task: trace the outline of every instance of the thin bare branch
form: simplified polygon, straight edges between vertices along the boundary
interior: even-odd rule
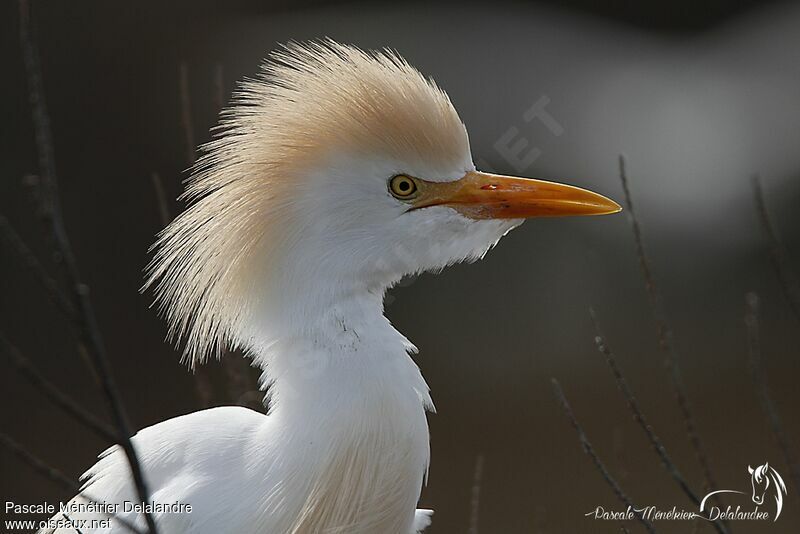
[[[800,470],[792,452],[783,424],[771,396],[762,357],[760,334],[760,304],[758,295],[754,292],[746,293],[745,300],[746,308],[744,320],[747,332],[747,344],[750,369],[756,392],[763,410],[769,422],[774,436],[789,469],[790,475],[797,493],[800,497]]]
[[[185,153],[185,164],[190,167],[196,162],[196,147],[194,131],[194,121],[191,104],[191,89],[188,63],[182,60],[179,64],[179,94],[181,106],[181,124],[184,135]],[[207,408],[213,405],[214,387],[211,377],[211,369],[207,366],[197,366],[194,370],[194,376],[197,396],[201,408]]]
[[[187,165],[192,166],[196,159],[194,131],[194,124],[191,109],[191,102],[188,65],[185,61],[181,61],[179,65],[179,91],[181,107],[181,121],[184,134],[185,146],[185,160]]]
[[[156,195],[156,199],[159,210],[160,219],[163,227],[165,227],[171,222],[171,217],[163,182],[160,176],[157,172],[152,172],[151,177]]]
[[[213,385],[211,379],[209,370],[204,366],[195,368],[194,374],[197,397],[201,408],[207,408],[213,406]],[[167,226],[172,219],[162,179],[157,172],[153,172],[151,176],[156,196],[162,226]]]
[[[258,411],[264,411],[263,395],[254,395],[250,394],[259,390],[257,382],[253,378],[248,360],[237,353],[234,358],[227,358],[223,357],[222,364],[228,378],[228,393],[231,400],[245,406]],[[215,63],[213,75],[214,97],[213,106],[218,115],[223,110],[225,103],[225,90],[224,69],[222,63]],[[232,353],[226,352],[225,356]]]
[[[222,366],[225,372],[227,380],[227,389],[230,400],[240,405],[248,407],[257,411],[264,412],[263,396],[258,387],[257,382],[252,375],[252,370],[248,359],[239,354],[227,351],[222,361]]]
[[[5,216],[0,213],[0,235],[32,274],[47,293],[50,298],[56,305],[70,320],[74,320],[77,314],[73,304],[61,289],[55,279],[53,279],[30,248],[12,226]]]
[[[754,197],[760,223],[763,232],[768,241],[770,258],[784,295],[798,321],[800,321],[800,283],[789,266],[787,258],[787,250],[776,229],[769,214],[764,197],[760,175],[754,175],[752,179]]]
[[[14,345],[8,339],[2,331],[0,331],[0,346],[3,352],[7,354],[17,371],[29,381],[31,385],[47,397],[51,402],[102,438],[116,444],[119,440],[115,431],[105,423],[89,412],[42,375],[28,358]]]
[[[219,113],[223,108],[225,104],[225,95],[224,72],[223,65],[220,63],[216,63],[214,67],[214,105],[217,113]]]
[[[20,27],[19,34],[28,89],[35,135],[41,182],[41,199],[43,206],[43,215],[47,222],[56,249],[62,259],[61,266],[70,287],[73,305],[77,312],[73,324],[90,358],[98,377],[118,432],[118,441],[128,460],[138,497],[142,503],[150,502],[149,495],[139,462],[130,439],[131,435],[130,425],[112,375],[89,295],[88,287],[82,282],[75,257],[66,230],[61,209],[50,121],[46,106],[42,73],[34,37],[30,31],[29,0],[19,0]],[[157,530],[151,514],[145,511],[144,516],[150,534],[156,534]]]
[[[617,385],[624,397],[632,414],[634,419],[643,431],[665,468],[691,502],[699,507],[701,500],[691,488],[667,452],[662,442],[648,422],[640,407],[638,402],[621,370],[618,365],[614,354],[608,344],[593,309],[591,307],[589,311],[596,332],[595,343],[598,350],[605,358]],[[719,520],[711,522],[716,530],[722,534],[728,533],[728,529]]]
[[[484,459],[483,454],[478,454],[476,458],[473,476],[473,480],[472,493],[470,505],[470,524],[468,532],[470,534],[479,534],[479,519],[480,497],[483,473]]]
[[[610,473],[603,462],[600,460],[586,434],[576,418],[559,382],[555,378],[551,378],[551,381],[554,393],[562,409],[577,433],[579,440],[584,451],[590,458],[606,482],[621,501],[628,508],[650,533],[654,533],[655,529],[653,524],[643,516]]]
[[[22,445],[9,436],[4,433],[0,432],[0,444],[40,474],[72,494],[78,495],[90,502],[99,505],[102,510],[104,502],[94,498],[83,491],[80,484],[68,477],[62,472],[48,464],[31,453]],[[114,514],[104,513],[104,515],[119,523],[130,531],[136,534],[145,534],[143,532],[127,520]]]
[[[711,491],[717,487],[703,443],[697,429],[683,379],[678,352],[674,344],[673,332],[665,313],[661,297],[652,272],[651,264],[645,251],[641,229],[634,206],[626,172],[626,162],[624,156],[620,154],[619,161],[620,177],[625,198],[626,207],[632,228],[639,264],[643,275],[652,313],[656,324],[659,343],[661,349],[665,356],[665,364],[668,369],[673,389],[683,420],[687,435],[703,474],[706,491]],[[721,505],[715,494],[715,500]]]
[[[193,373],[195,381],[195,387],[199,406],[204,409],[214,406],[214,386],[210,375],[211,371],[209,365],[195,366]]]

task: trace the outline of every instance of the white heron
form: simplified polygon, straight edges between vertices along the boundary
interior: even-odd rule
[[[615,202],[584,189],[549,182],[487,174],[474,169],[466,130],[445,92],[392,51],[370,52],[328,41],[289,45],[269,57],[260,76],[241,85],[233,106],[223,116],[221,133],[208,145],[189,182],[185,196],[192,204],[159,235],[148,279],[174,336],[185,344],[187,361],[193,366],[226,347],[240,347],[262,371],[270,409],[267,416],[243,407],[217,407],[171,419],[140,431],[133,439],[151,493],[155,520],[162,533],[410,534],[429,525],[431,510],[415,510],[429,462],[429,440],[426,411],[433,408],[427,385],[410,355],[417,349],[383,317],[383,293],[403,276],[480,258],[505,234],[529,217],[608,214],[621,209]],[[117,514],[143,526],[142,513],[123,504],[137,502],[124,454],[115,445],[85,475],[87,496],[120,505]],[[80,532],[124,532],[115,521],[93,529],[85,522]],[[70,514],[73,521],[104,517],[88,509]],[[71,503],[87,502],[79,494]]]

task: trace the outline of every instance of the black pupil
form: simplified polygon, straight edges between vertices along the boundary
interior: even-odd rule
[[[407,181],[401,181],[399,185],[399,189],[404,192],[408,191],[410,188],[410,183]]]

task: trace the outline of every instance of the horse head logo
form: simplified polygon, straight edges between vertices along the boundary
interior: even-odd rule
[[[764,504],[765,499],[768,494],[774,495],[776,506],[776,511],[773,522],[777,520],[781,513],[783,504],[783,499],[787,492],[784,481],[775,469],[766,462],[754,469],[748,465],[748,471],[751,477],[751,484],[752,490],[751,497],[753,502],[759,506]],[[711,496],[716,494],[727,493],[746,495],[748,494],[743,491],[722,489],[714,491],[707,494],[702,500],[700,504],[700,512],[706,511],[706,504]]]
[[[751,476],[752,496],[753,502],[758,505],[762,505],[767,494],[771,492],[775,496],[776,506],[775,521],[781,513],[783,502],[783,498],[787,491],[784,481],[775,469],[769,466],[768,462],[754,469],[748,465],[748,471]]]

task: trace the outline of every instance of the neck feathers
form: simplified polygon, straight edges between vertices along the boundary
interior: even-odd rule
[[[414,347],[379,314],[365,313],[374,304],[348,300],[325,321],[314,321],[318,325],[327,325],[301,336],[283,337],[258,356],[269,373],[271,402],[270,423],[280,436],[282,463],[290,467],[295,475],[282,478],[290,481],[280,502],[299,503],[299,507],[285,515],[292,520],[283,531],[298,534],[318,532],[366,534],[376,532],[410,532],[413,513],[429,460],[428,430],[425,410],[431,406],[428,388],[417,367],[407,353]],[[339,312],[364,320],[339,321]]]

